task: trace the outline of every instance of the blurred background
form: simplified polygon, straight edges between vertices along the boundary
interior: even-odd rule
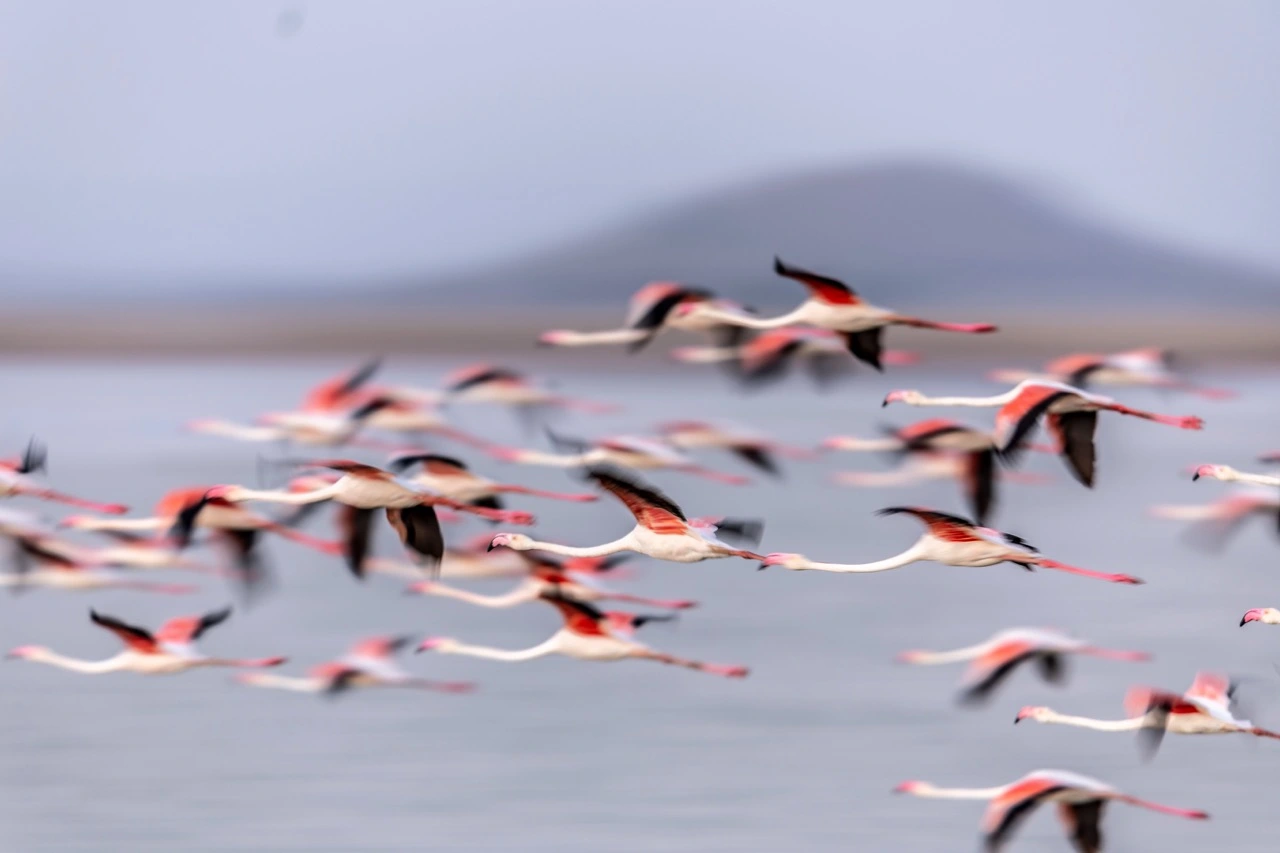
[[[798,290],[770,273],[772,255],[837,274],[886,305],[1005,313],[1027,321],[993,346],[1042,342],[1047,308],[1088,320],[1088,336],[1148,327],[1212,351],[1276,354],[1258,311],[1276,305],[1280,187],[1273,159],[1280,118],[1267,107],[1277,74],[1273,45],[1280,9],[1265,0],[1218,5],[1170,0],[1053,4],[1002,2],[486,2],[226,2],[6,3],[1,5],[0,268],[9,351],[262,350],[450,351],[473,345],[522,347],[540,324],[559,318],[614,319],[626,294],[652,278],[698,282],[765,310],[794,303]]]
[[[620,406],[610,414],[559,413],[555,429],[586,438],[647,431],[663,419],[731,420],[808,451],[836,432],[873,437],[943,410],[880,409],[887,390],[913,386],[934,394],[997,394],[986,370],[1035,366],[1062,353],[1166,346],[1189,357],[1199,383],[1235,392],[1220,399],[1145,388],[1099,389],[1138,407],[1205,417],[1203,433],[1103,417],[1096,489],[1082,489],[1050,454],[1028,454],[1024,479],[1003,481],[996,523],[1066,562],[1147,579],[1132,589],[1049,572],[921,566],[866,578],[767,570],[737,559],[692,566],[637,560],[614,583],[650,596],[698,598],[702,606],[643,635],[659,649],[753,668],[744,682],[633,662],[604,666],[559,658],[515,666],[427,654],[402,661],[417,674],[479,682],[471,697],[370,691],[331,702],[229,684],[225,673],[91,678],[17,662],[0,665],[0,850],[554,851],[947,851],[976,849],[981,805],[925,803],[888,794],[905,777],[958,786],[993,786],[1045,765],[1096,775],[1138,795],[1213,812],[1207,825],[1114,808],[1106,830],[1115,849],[1273,851],[1274,743],[1172,736],[1154,765],[1141,764],[1128,736],[1010,723],[1026,703],[1111,720],[1135,681],[1183,690],[1202,666],[1256,677],[1260,722],[1280,725],[1274,633],[1236,624],[1245,608],[1276,606],[1275,494],[1252,495],[1215,546],[1148,512],[1155,504],[1208,505],[1241,493],[1189,478],[1189,464],[1224,461],[1248,470],[1277,445],[1280,172],[1277,168],[1280,3],[1257,2],[705,1],[34,2],[0,2],[0,383],[10,404],[0,422],[0,456],[17,455],[32,434],[50,445],[49,484],[145,514],[169,488],[223,482],[264,485],[259,457],[338,454],[385,465],[385,452],[249,444],[182,430],[197,417],[248,423],[298,404],[309,387],[380,354],[379,382],[438,389],[457,368],[481,359],[527,370],[557,392]],[[632,292],[651,279],[700,284],[771,315],[795,306],[804,291],[772,273],[773,256],[847,280],[871,302],[936,319],[1000,323],[999,334],[978,337],[893,328],[887,342],[921,356],[820,393],[802,378],[745,395],[719,371],[667,358],[675,332],[632,357],[620,348],[534,349],[543,329],[617,327]],[[402,594],[404,581],[378,576],[358,585],[335,558],[278,539],[263,544],[276,589],[207,639],[210,652],[288,655],[295,674],[373,633],[441,634],[512,649],[537,644],[560,624],[548,607],[492,610]],[[910,520],[874,518],[875,509],[904,502],[968,514],[954,481],[923,476],[894,489],[838,485],[838,470],[897,471],[895,454],[788,457],[776,482],[719,452],[698,453],[699,461],[755,479],[738,488],[661,470],[651,478],[692,514],[759,516],[768,521],[762,548],[837,562],[875,561],[905,549],[920,533]],[[1020,673],[987,708],[959,711],[952,700],[958,669],[895,666],[901,649],[964,647],[1014,625],[1054,625],[1104,646],[1152,651],[1152,664],[1083,661],[1065,690]],[[40,590],[0,602],[0,648],[36,642],[85,659],[111,656],[119,643],[86,620],[88,606],[146,625],[237,601],[225,583],[189,577],[202,591],[183,600],[125,592]],[[538,538],[584,545],[621,536],[631,521],[612,500],[587,506],[512,500],[539,515]],[[550,450],[547,438],[500,407],[448,405],[450,423],[491,442]],[[516,466],[433,435],[426,443],[496,478],[561,491],[586,488],[563,470]],[[1066,850],[1057,823],[1041,814],[1020,831],[1014,850]],[[444,532],[451,546],[495,529],[470,520]],[[377,553],[399,556],[399,542],[380,524]],[[59,508],[21,499],[4,504],[59,518]],[[967,422],[989,428],[991,411],[958,410]],[[307,529],[334,537],[323,513]],[[476,585],[499,595],[512,580]]]

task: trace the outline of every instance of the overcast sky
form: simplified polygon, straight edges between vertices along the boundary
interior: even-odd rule
[[[0,274],[207,275],[229,273],[331,278],[443,269],[510,256],[700,190],[785,170],[887,157],[935,156],[991,168],[1057,192],[1076,207],[1135,230],[1280,266],[1280,109],[1280,1],[1157,0],[818,2],[612,0],[308,2],[275,4],[261,0],[62,2],[0,2]]]

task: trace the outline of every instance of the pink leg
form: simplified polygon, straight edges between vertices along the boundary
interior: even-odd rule
[[[118,588],[172,595],[183,595],[197,593],[200,588],[189,585],[125,581],[111,585]]]
[[[1184,429],[1199,430],[1203,428],[1203,420],[1195,416],[1168,416],[1130,408],[1118,404],[1107,407],[1111,410],[1124,415],[1133,416]]]
[[[289,658],[280,656],[257,659],[240,659],[229,662],[234,666],[244,668],[266,668],[278,666],[287,662]]]
[[[726,553],[730,556],[735,556],[754,561],[763,562],[766,558],[765,556],[757,553],[746,550],[731,550]]]
[[[678,470],[718,482],[733,485],[745,485],[751,482],[749,478],[741,476],[723,473],[698,466],[681,466]]]
[[[590,493],[566,493],[537,489],[514,485],[505,484],[497,486],[497,490],[502,493],[519,494],[572,502],[594,502],[600,499],[598,495]]]
[[[492,443],[486,440],[457,429],[449,427],[438,427],[431,430],[434,433],[449,439],[483,450],[487,450],[493,447]]]
[[[624,407],[617,404],[605,403],[566,397],[554,397],[553,403],[564,408],[594,414],[607,414],[619,411]]]
[[[88,509],[107,514],[119,515],[128,512],[128,507],[120,504],[106,504],[86,500],[47,489],[28,488],[19,486],[15,493],[40,499]]]
[[[1040,558],[1032,564],[1043,568],[1057,570],[1072,574],[1104,580],[1115,583],[1136,584],[1145,583],[1140,579],[1126,574],[1110,574],[1084,569],[1044,558]]]
[[[1078,650],[1079,653],[1086,654],[1106,659],[1135,662],[1145,662],[1151,660],[1151,655],[1145,652],[1109,649],[1089,646]]]
[[[413,687],[420,689],[450,693],[465,693],[472,692],[477,688],[473,682],[450,682],[434,681],[423,679],[413,679],[409,684]]]
[[[440,503],[457,511],[475,515],[486,519],[514,525],[528,526],[536,523],[533,515],[525,511],[497,510],[485,507],[479,507],[450,500],[442,499],[435,499]]]
[[[1208,813],[1198,810],[1190,810],[1167,806],[1127,795],[1123,795],[1116,798],[1128,804],[1153,810],[1161,813],[1193,819],[1205,819],[1209,817]]]
[[[749,673],[749,668],[742,666],[734,666],[710,664],[677,657],[668,654],[655,652],[650,652],[639,656],[665,664],[679,666],[724,677],[739,678],[746,677]]]
[[[997,331],[997,327],[991,324],[973,323],[948,323],[932,321],[911,317],[896,317],[893,321],[900,325],[906,325],[912,327],[966,333],[989,333]]]
[[[280,525],[272,525],[265,528],[271,532],[296,543],[331,556],[341,556],[344,552],[344,548],[341,542],[327,540]]]
[[[630,603],[667,609],[689,609],[697,606],[697,602],[689,600],[672,600],[654,599],[622,593],[609,593],[602,596],[603,599]]]

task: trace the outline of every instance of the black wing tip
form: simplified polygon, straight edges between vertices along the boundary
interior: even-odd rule
[[[40,472],[47,470],[47,446],[33,435],[29,440],[22,457],[18,473],[25,474]]]

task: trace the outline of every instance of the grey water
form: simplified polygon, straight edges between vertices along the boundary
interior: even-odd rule
[[[1050,478],[1045,484],[1003,483],[996,523],[1064,562],[1146,578],[1137,588],[1007,565],[977,570],[924,564],[866,577],[765,570],[743,560],[680,565],[635,560],[630,579],[609,582],[635,592],[701,601],[675,624],[646,627],[643,640],[672,653],[753,668],[742,682],[639,662],[599,664],[556,658],[516,664],[425,654],[403,661],[421,675],[479,682],[471,696],[359,690],[334,700],[237,686],[222,670],[152,678],[123,674],[90,677],[21,662],[0,662],[0,843],[3,851],[651,851],[976,851],[983,803],[922,801],[889,793],[904,778],[965,787],[999,785],[1035,768],[1064,768],[1096,776],[1139,796],[1213,813],[1200,823],[1114,805],[1103,823],[1110,851],[1273,851],[1280,744],[1238,736],[1169,737],[1154,763],[1141,763],[1132,736],[1012,722],[1021,705],[1046,704],[1066,713],[1119,719],[1124,691],[1133,683],[1184,689],[1200,667],[1256,676],[1256,722],[1280,726],[1280,628],[1237,624],[1246,608],[1280,604],[1280,544],[1271,525],[1254,520],[1219,554],[1190,548],[1180,524],[1147,516],[1153,503],[1206,503],[1227,494],[1228,484],[1190,481],[1187,465],[1213,461],[1249,468],[1256,452],[1280,448],[1276,375],[1226,373],[1206,378],[1239,389],[1239,399],[1223,402],[1121,389],[1126,403],[1206,418],[1199,434],[1119,417],[1102,417],[1097,488],[1079,487],[1054,457],[1030,454],[1022,467]],[[348,365],[339,359],[255,363],[6,362],[0,450],[16,452],[33,432],[50,445],[49,484],[98,500],[127,502],[142,514],[169,487],[256,480],[260,447],[182,432],[184,420],[213,416],[247,420],[263,410],[289,408],[309,384]],[[401,595],[402,582],[376,576],[359,585],[335,559],[269,540],[276,591],[203,638],[206,650],[232,656],[290,655],[287,673],[336,656],[360,635],[409,631],[513,648],[537,644],[559,625],[551,607],[484,610],[461,602]],[[713,418],[748,424],[798,446],[941,413],[989,424],[991,410],[879,409],[887,389],[913,386],[932,393],[995,393],[971,371],[896,370],[819,393],[801,382],[742,396],[711,373],[576,373],[569,357],[553,364],[563,392],[623,403],[619,414],[570,416],[556,423],[571,435],[638,431],[663,418]],[[878,456],[835,454],[786,462],[785,479],[735,488],[672,472],[650,477],[692,513],[759,516],[767,521],[763,550],[796,550],[825,561],[866,562],[904,550],[921,532],[909,517],[876,518],[876,508],[909,503],[964,513],[956,484],[940,481],[877,491],[830,484],[834,471],[887,467]],[[1105,646],[1151,651],[1150,664],[1073,659],[1067,686],[1047,686],[1030,671],[1016,673],[985,708],[961,709],[953,699],[962,667],[911,668],[894,662],[897,651],[968,646],[1007,626],[1058,626]],[[195,577],[203,591],[183,599],[124,592],[71,593],[42,590],[0,601],[0,648],[37,643],[86,659],[113,655],[118,641],[87,621],[89,606],[144,625],[227,604],[234,593],[220,582]],[[616,537],[632,523],[616,503],[565,504],[530,498],[539,537],[584,545]],[[501,409],[457,406],[457,423],[495,439],[544,445]],[[487,472],[548,489],[572,485],[571,473],[488,462],[466,448],[439,443]],[[1048,809],[1021,828],[1012,850],[1065,851],[1069,846]],[[428,385],[455,364],[393,360],[385,378]],[[734,459],[707,452],[706,464],[746,474]],[[470,523],[446,530],[456,540],[487,528]],[[390,530],[381,530],[380,553],[397,552]],[[475,589],[499,593],[511,581],[473,583]],[[57,507],[8,501],[57,518]]]

